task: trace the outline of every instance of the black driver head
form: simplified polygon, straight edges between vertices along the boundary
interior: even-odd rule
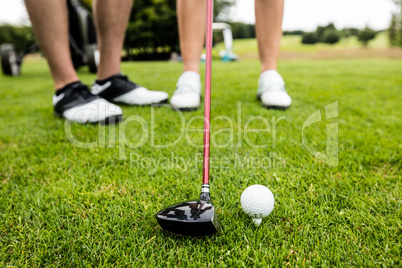
[[[180,203],[164,209],[156,214],[156,217],[159,224],[164,230],[177,234],[193,236],[209,236],[219,232],[219,225],[217,217],[216,218],[215,208],[210,199],[208,202],[203,202],[199,200],[192,200],[186,202]]]

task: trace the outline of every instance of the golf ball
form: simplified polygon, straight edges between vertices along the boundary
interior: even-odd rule
[[[262,185],[252,185],[245,189],[241,196],[241,206],[244,212],[248,215],[253,218],[253,222],[257,225],[261,224],[262,219],[270,214],[274,208],[274,197],[271,191],[266,187]]]

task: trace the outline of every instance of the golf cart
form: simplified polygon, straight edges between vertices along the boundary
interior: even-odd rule
[[[87,65],[91,73],[96,73],[99,60],[99,52],[97,48],[96,33],[92,17],[88,11],[79,0],[67,0],[66,2],[68,7],[69,19],[69,43],[71,56],[74,68],[78,69],[79,67]],[[39,45],[36,43],[25,50],[22,54],[18,54],[14,44],[0,44],[1,65],[2,73],[8,76],[16,76],[20,75],[20,70],[22,62],[25,56],[39,50]]]
[[[222,31],[224,43],[225,45],[225,50],[220,50],[219,55],[222,61],[236,61],[240,58],[235,54],[234,54],[232,50],[233,42],[233,37],[230,24],[225,23],[213,23],[213,30],[216,31]]]

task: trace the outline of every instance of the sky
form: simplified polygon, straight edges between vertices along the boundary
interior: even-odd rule
[[[389,25],[391,13],[396,11],[396,7],[391,0],[285,0],[285,9],[283,23],[283,30],[298,30],[313,31],[319,25],[324,25],[333,22],[337,28],[341,29],[345,27],[350,27],[363,28],[367,26],[377,30],[386,29]],[[23,0],[0,0],[0,23],[23,24],[28,24],[28,16],[24,5]],[[232,21],[240,21],[248,23],[255,23],[254,10],[254,1],[250,0],[236,0],[236,6],[230,11],[230,17]]]
[[[326,25],[332,21],[338,29],[349,27],[363,28],[367,26],[377,30],[387,29],[391,18],[391,13],[396,11],[396,7],[391,0],[285,0],[285,6],[283,22],[283,30],[302,30],[313,31],[319,25]],[[254,1],[250,0],[237,0],[237,7],[232,11],[231,18],[237,20],[253,23],[255,22],[254,11]]]

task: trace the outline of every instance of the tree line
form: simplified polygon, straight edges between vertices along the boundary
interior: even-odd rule
[[[343,38],[347,38],[351,36],[356,36],[365,48],[371,40],[374,39],[378,32],[371,29],[371,28],[367,27],[363,29],[351,28],[345,28],[341,30],[338,30],[333,23],[329,23],[328,25],[324,26],[318,26],[314,32],[307,32],[302,34],[302,38],[301,42],[304,44],[314,44],[318,43],[335,44],[339,42]]]
[[[391,46],[398,46],[402,47],[402,1],[400,0],[393,0],[393,1],[396,6],[396,11],[392,13],[392,16],[390,26],[388,32],[390,42]]]

